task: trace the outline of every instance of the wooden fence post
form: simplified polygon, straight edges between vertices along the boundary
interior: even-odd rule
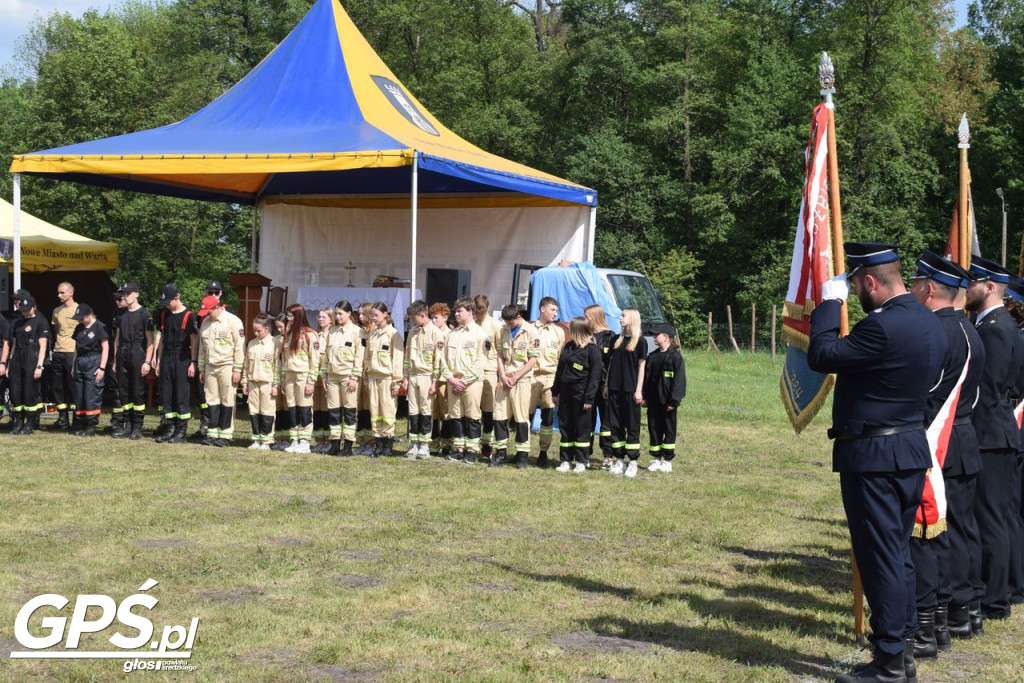
[[[771,328],[771,358],[774,362],[776,358],[776,327],[777,305],[773,305],[772,309]]]
[[[734,336],[732,315],[731,312],[731,306],[727,305],[726,307],[727,311],[728,334],[731,343],[734,349],[737,353],[741,353],[737,342]]]
[[[713,314],[709,310],[708,315],[708,326],[707,349],[709,352],[713,347],[717,352],[718,348],[713,336]]]
[[[750,349],[752,354],[756,352],[756,303],[752,303],[751,322],[751,347]]]

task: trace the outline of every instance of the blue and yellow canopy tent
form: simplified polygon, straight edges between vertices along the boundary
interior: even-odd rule
[[[318,0],[296,28],[242,80],[216,100],[181,122],[153,129],[15,156],[10,169],[15,175],[15,216],[20,199],[20,174],[185,198],[259,205],[278,203],[312,206],[403,207],[411,209],[412,255],[412,285],[415,292],[417,216],[420,206],[590,207],[587,257],[591,256],[597,192],[486,152],[444,127],[413,97],[378,56],[336,0]]]

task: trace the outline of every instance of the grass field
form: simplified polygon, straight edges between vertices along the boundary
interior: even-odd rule
[[[118,604],[151,577],[161,583],[149,591],[161,601],[151,614],[157,629],[200,619],[190,661],[195,672],[138,672],[132,675],[162,679],[290,681],[295,680],[819,680],[868,658],[853,640],[848,543],[823,415],[798,438],[789,426],[778,399],[779,365],[762,356],[687,353],[689,393],[680,412],[679,454],[673,474],[642,473],[632,481],[596,470],[580,475],[398,459],[333,458],[59,436],[0,437],[0,680],[120,680],[124,660],[7,660],[9,651],[23,649],[14,638],[14,621],[22,605],[41,593],[110,595]],[[1020,680],[1024,635],[1020,613],[1007,621],[987,623],[984,639],[954,644],[954,652],[919,668],[923,680]],[[112,650],[108,638],[119,628],[128,637],[137,632],[117,623],[101,632],[83,634],[79,650]]]

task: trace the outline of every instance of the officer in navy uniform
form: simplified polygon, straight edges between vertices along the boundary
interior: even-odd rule
[[[979,396],[972,418],[979,440],[982,468],[978,481],[976,513],[982,544],[981,560],[984,594],[971,605],[972,630],[976,633],[981,631],[984,618],[1003,619],[1010,616],[1011,610],[1008,579],[1010,558],[1008,514],[1015,483],[1019,487],[1016,452],[1020,443],[1020,434],[1013,412],[1013,398],[1024,357],[1024,349],[1017,327],[1004,306],[1003,300],[1010,277],[1008,272],[996,263],[974,256],[970,269],[972,280],[967,289],[966,309],[975,313],[975,324],[986,350],[986,361],[979,385]]]
[[[977,438],[970,419],[985,358],[985,350],[977,331],[961,309],[955,307],[956,299],[962,288],[967,286],[970,276],[962,267],[926,249],[918,261],[911,291],[920,303],[934,312],[946,332],[947,348],[940,381],[930,394],[928,420],[931,424],[956,386],[969,359],[967,373],[960,387],[948,444],[942,467],[946,504],[945,529],[936,524],[935,533],[929,528],[915,529],[911,542],[911,552],[916,571],[918,614],[918,631],[915,637],[915,659],[935,659],[939,650],[951,650],[950,625],[958,638],[972,637],[967,607],[980,583],[980,538],[974,516],[975,487],[981,466]]]
[[[1024,482],[1024,430],[1022,430],[1021,443],[1016,454],[1018,483],[1013,490],[1014,499],[1010,506],[1009,521],[1011,530],[1009,579],[1010,601],[1011,605],[1024,604],[1024,500],[1022,500],[1022,482]],[[1024,280],[1012,277],[1006,292],[1005,306],[1018,327],[1018,332],[1024,340]],[[1015,405],[1024,400],[1024,363],[1018,376],[1014,400]]]
[[[908,546],[931,457],[925,433],[929,391],[938,381],[946,351],[946,335],[936,316],[916,301],[903,284],[896,245],[878,243],[846,243],[849,272],[825,282],[822,303],[813,311],[807,364],[818,372],[837,373],[833,406],[833,470],[840,473],[841,490],[854,552],[863,578],[864,591],[871,610],[869,639],[875,648],[872,662],[849,675],[838,676],[838,681],[902,681],[916,674],[909,640],[916,630],[915,574]],[[842,305],[852,285],[867,314],[846,337],[839,337]]]

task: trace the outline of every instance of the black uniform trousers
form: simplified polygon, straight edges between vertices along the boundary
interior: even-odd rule
[[[40,381],[33,378],[38,359],[38,352],[28,348],[16,349],[9,359],[8,374],[11,402],[14,411],[24,414],[38,413],[42,407]]]
[[[96,382],[95,373],[100,366],[100,353],[78,356],[75,367],[73,390],[73,401],[75,408],[75,417],[82,424],[88,426],[96,426],[101,413],[104,384],[103,380]]]
[[[663,458],[667,461],[671,461],[675,456],[675,449],[677,430],[677,413],[675,409],[669,411],[667,405],[654,401],[647,401],[647,418],[651,455]]]
[[[146,348],[135,345],[118,348],[117,369],[117,381],[122,411],[134,411],[144,412],[146,403],[146,379],[140,374],[145,361]]]
[[[869,640],[884,653],[892,655],[904,651],[907,638],[917,630],[915,572],[909,547],[916,511],[920,504],[925,477],[925,469],[870,473],[840,472],[842,499],[847,516],[852,545],[862,577],[865,595],[871,608],[870,624],[872,633]]]
[[[74,381],[72,377],[72,364],[75,354],[71,352],[53,352],[50,367],[50,387],[57,410],[61,411],[75,408],[74,397]]]
[[[1022,464],[1024,460],[1024,453],[1019,451],[1015,454],[1014,479],[1010,486],[1011,498],[1007,515],[1010,540],[1009,547],[1010,552],[1008,586],[1010,603],[1019,604],[1024,600],[1024,519],[1021,515],[1021,489]]]
[[[628,455],[630,460],[636,460],[640,458],[640,407],[633,398],[633,391],[609,391],[608,396],[608,429],[611,433],[612,457],[622,458]]]
[[[1009,515],[1020,511],[1011,509],[1014,500],[1013,487],[1015,483],[1019,487],[1015,450],[981,450],[983,468],[979,476],[975,512],[981,536],[982,550],[981,556],[982,574],[985,590],[981,601],[983,614],[990,618],[1004,618],[1010,615],[1010,604],[1009,600],[1010,538]]]
[[[160,396],[165,418],[186,421],[191,418],[191,381],[187,374],[191,363],[189,356],[182,358],[178,357],[178,351],[165,350],[161,361],[159,381]]]
[[[1011,587],[1011,603],[1016,604],[1024,604],[1024,452],[1018,452],[1017,456],[1018,468],[1018,485],[1016,491],[1018,498],[1017,514],[1021,522],[1021,538],[1015,547],[1017,551],[1017,565],[1020,569],[1016,575],[1016,581]]]
[[[972,600],[980,600],[984,594],[984,584],[981,579],[981,538],[975,514],[978,474],[958,476],[946,476],[944,480],[947,500],[947,533],[950,546],[947,563],[950,586],[950,604],[958,606],[968,605]]]
[[[941,604],[948,604],[950,592],[948,561],[950,549],[950,538],[948,532],[944,532],[931,539],[913,537],[909,540],[912,561],[915,568],[916,592],[916,605],[919,610],[930,610]]]
[[[584,411],[582,395],[578,397],[571,394],[559,394],[558,413],[560,436],[560,461],[568,462],[588,463],[592,444],[594,421],[594,407]]]

